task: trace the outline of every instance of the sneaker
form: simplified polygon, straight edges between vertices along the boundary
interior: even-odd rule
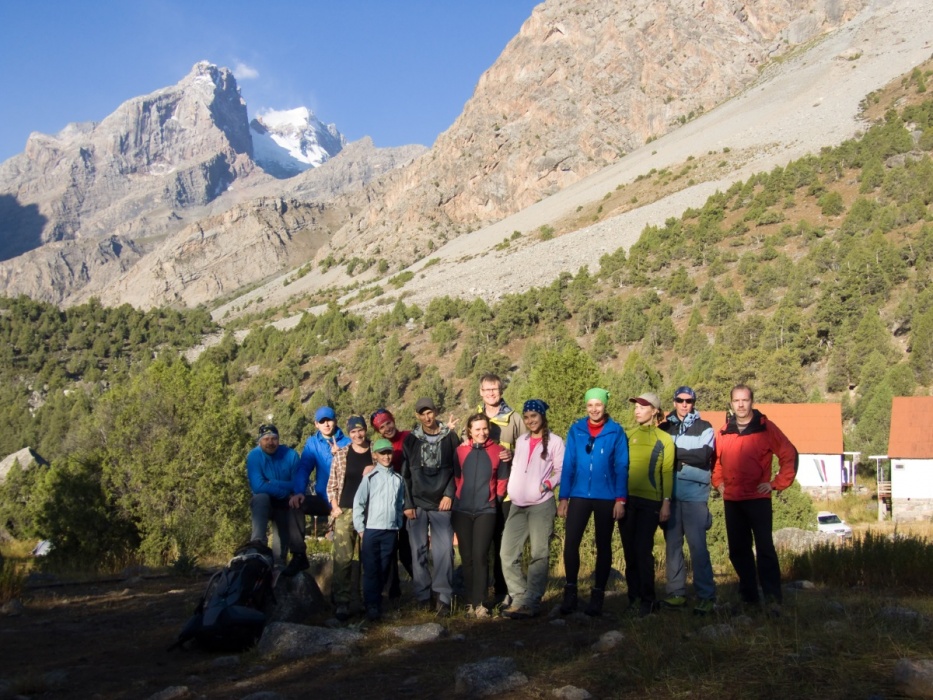
[[[373,605],[366,606],[366,619],[372,622],[378,621],[381,617],[381,612],[377,606]]]
[[[490,618],[490,610],[481,604],[474,607],[472,613],[474,618],[481,619]]]
[[[589,602],[584,611],[586,615],[593,617],[601,616],[604,599],[604,591],[601,589],[592,588]]]
[[[337,606],[335,612],[335,616],[337,620],[343,622],[347,621],[350,617],[349,606],[345,604],[341,604]]]
[[[697,603],[693,610],[694,615],[706,615],[715,611],[715,601],[711,599],[700,599]]]
[[[661,604],[664,608],[671,609],[676,609],[680,610],[685,609],[687,602],[686,597],[678,595],[672,595],[662,600]]]
[[[567,584],[564,589],[563,600],[560,606],[560,614],[565,615],[572,613],[576,610],[578,603],[578,599],[577,586],[572,584]]]
[[[293,553],[291,560],[282,572],[282,575],[286,577],[293,577],[310,567],[309,561],[305,553]]]
[[[503,611],[503,615],[508,618],[515,620],[528,619],[535,617],[537,612],[528,606],[522,605],[511,605]]]
[[[435,610],[435,617],[447,618],[451,616],[451,611],[450,604],[438,600]]]

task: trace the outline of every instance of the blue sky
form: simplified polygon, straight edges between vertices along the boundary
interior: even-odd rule
[[[125,100],[178,82],[199,59],[234,69],[251,115],[266,109],[311,108],[322,121],[334,124],[351,141],[369,135],[378,147],[418,143],[428,145],[457,118],[479,79],[517,32],[537,2],[533,0],[267,0],[263,2],[236,0],[97,0],[88,3],[69,0],[0,0],[0,162],[22,151],[30,131],[56,133],[71,121],[100,121]]]

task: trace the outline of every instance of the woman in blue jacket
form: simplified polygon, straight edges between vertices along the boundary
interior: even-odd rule
[[[596,564],[590,601],[584,612],[594,616],[601,614],[605,588],[611,570],[611,547],[614,522],[624,517],[628,483],[628,441],[624,429],[610,417],[606,409],[610,393],[600,388],[592,388],[585,395],[587,415],[572,424],[567,435],[557,515],[566,519],[564,562],[566,581],[560,614],[569,614],[576,609],[578,600],[577,581],[580,564],[579,550],[583,535],[591,515],[594,521],[596,548]]]

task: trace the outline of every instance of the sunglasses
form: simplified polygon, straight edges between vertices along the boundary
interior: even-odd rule
[[[684,398],[676,397],[674,400],[675,403],[679,403],[692,405],[695,403],[695,399],[691,398]]]
[[[588,442],[585,447],[585,450],[587,454],[591,454],[594,447],[595,439],[595,437],[591,436]]]

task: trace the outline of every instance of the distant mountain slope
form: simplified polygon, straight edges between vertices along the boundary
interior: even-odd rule
[[[171,216],[147,219],[142,227],[139,215],[160,210],[169,211],[207,204],[223,193],[234,180],[252,171],[252,146],[245,107],[231,71],[202,61],[178,84],[126,102],[98,124],[72,124],[55,136],[32,133],[23,153],[0,164],[0,192],[22,209],[33,207],[38,215],[32,230],[23,230],[7,217],[0,224],[0,259],[8,259],[42,243],[110,235],[117,232],[132,238],[156,235],[173,229]]]
[[[738,93],[758,77],[758,68],[770,60],[843,25],[868,4],[866,0],[764,0],[750,4],[715,0],[549,0],[539,5],[491,68],[480,79],[461,116],[436,141],[430,154],[391,178],[384,191],[375,193],[372,204],[334,238],[335,248],[352,241],[356,254],[389,244],[396,250],[395,260],[414,261],[418,249],[422,256],[430,239],[446,239],[499,220],[573,184]]]
[[[431,298],[445,294],[491,301],[503,295],[547,283],[565,272],[575,273],[584,264],[595,270],[602,255],[634,244],[646,225],[660,225],[691,207],[700,207],[714,191],[727,189],[732,182],[850,138],[866,127],[859,115],[864,96],[914,68],[930,56],[933,19],[924,0],[908,0],[866,8],[842,28],[787,59],[768,66],[753,87],[671,133],[637,149],[623,159],[493,225],[472,231],[437,247],[410,268],[414,275],[400,290],[407,303],[426,304]],[[686,176],[668,179],[679,184],[671,194],[650,199],[636,197],[633,187],[652,172],[677,171],[696,165]],[[289,296],[351,281],[332,268],[326,275],[307,275],[288,289]],[[241,306],[251,298],[262,297],[265,305],[278,306],[286,296],[274,281],[219,309],[214,318],[221,318],[232,305]],[[573,233],[544,241],[538,229],[580,216],[581,209],[589,213]],[[358,304],[357,309],[373,309],[396,298],[391,293]],[[383,280],[371,272],[367,281],[394,290],[385,282],[399,271],[392,269]],[[418,228],[405,228],[406,233],[416,237]]]

